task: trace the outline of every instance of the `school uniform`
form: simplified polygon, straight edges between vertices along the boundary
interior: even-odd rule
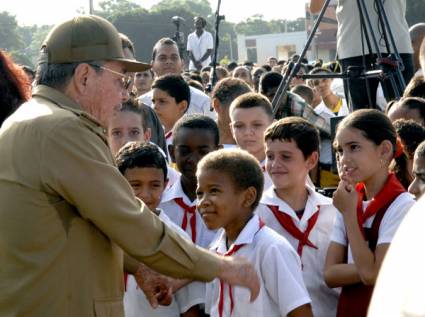
[[[194,243],[202,247],[207,248],[215,235],[215,231],[208,230],[200,214],[196,210],[196,200],[191,202],[184,192],[182,188],[180,179],[169,188],[164,191],[159,208],[163,210],[171,220],[174,223],[181,227],[189,236]]]
[[[303,275],[304,281],[312,301],[313,312],[315,317],[322,317],[335,316],[339,293],[339,290],[328,288],[324,282],[323,272],[327,251],[330,241],[330,234],[334,225],[337,210],[332,204],[332,200],[316,192],[306,185],[309,194],[303,215],[300,219],[292,208],[283,200],[278,197],[273,187],[264,192],[256,212],[266,225],[287,239],[300,256],[303,267]]]
[[[310,299],[302,278],[301,263],[299,257],[288,241],[266,226],[262,222],[255,213],[240,233],[233,245],[227,248],[226,243],[226,235],[224,231],[211,246],[210,251],[227,256],[242,256],[250,261],[254,266],[259,276],[260,282],[260,292],[255,302],[250,302],[250,291],[241,287],[231,287],[217,279],[207,284],[206,308],[212,317],[234,317],[287,316],[288,313],[301,306],[310,303]]]
[[[413,196],[406,192],[394,174],[390,174],[383,188],[374,198],[368,201],[363,201],[364,192],[364,188],[362,184],[357,185],[356,189],[359,193],[358,209],[359,223],[362,222],[362,231],[368,244],[373,253],[378,245],[391,243],[394,235],[407,212],[414,203]],[[338,316],[354,316],[358,317],[365,316],[373,290],[373,286],[365,286],[362,282],[342,288],[341,294],[338,305]],[[347,263],[354,263],[351,248],[348,243],[345,225],[342,215],[338,213],[331,239],[333,241],[348,248],[347,259]],[[370,212],[375,209],[374,215]]]
[[[159,305],[156,309],[152,308],[142,290],[138,286],[136,281],[133,275],[128,275],[126,282],[126,290],[124,294],[124,309],[126,317],[178,317],[192,307],[205,302],[205,298],[203,292],[199,292],[199,290],[203,290],[205,286],[200,282],[193,282],[178,290],[173,297],[172,303],[168,306]],[[158,217],[173,230],[185,238],[190,239],[190,238],[185,231],[171,221],[167,215],[159,209]]]

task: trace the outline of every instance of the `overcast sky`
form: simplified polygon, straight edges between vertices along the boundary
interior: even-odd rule
[[[7,11],[16,16],[20,25],[45,24],[54,24],[67,19],[75,15],[77,11],[82,7],[88,13],[89,0],[37,0],[33,1],[29,0],[1,0],[0,11]],[[295,19],[301,16],[305,16],[304,10],[306,0],[221,0],[221,14],[225,15],[227,21],[234,22],[239,22],[255,14],[260,14],[264,15],[265,19]],[[159,0],[132,0],[135,2],[148,9],[153,5],[161,1]],[[214,13],[217,5],[217,0],[209,0]],[[99,1],[94,0],[95,9]]]

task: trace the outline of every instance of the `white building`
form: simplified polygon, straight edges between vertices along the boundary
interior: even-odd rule
[[[260,65],[266,63],[267,59],[271,56],[277,57],[278,60],[282,59],[286,60],[294,54],[300,54],[307,40],[307,34],[306,30],[301,32],[295,32],[281,33],[257,35],[252,35],[248,36],[244,35],[238,35],[237,39],[239,62],[243,62],[248,60],[256,63]]]

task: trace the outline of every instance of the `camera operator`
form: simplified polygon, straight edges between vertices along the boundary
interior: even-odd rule
[[[345,72],[349,66],[356,66],[363,67],[364,62],[367,70],[371,70],[376,61],[376,51],[372,44],[372,52],[369,51],[361,21],[361,15],[356,1],[352,0],[337,0],[337,5],[336,12],[338,25],[337,40],[337,48],[338,58]],[[413,52],[410,40],[407,22],[405,18],[406,6],[406,0],[382,0],[383,4],[397,48],[404,65],[403,77],[407,84],[413,75]],[[357,78],[351,79],[350,77],[349,90],[354,110],[362,108],[376,107],[376,91],[379,83],[379,79],[375,78],[367,80],[371,94],[370,93],[371,105],[366,92],[366,80]],[[384,38],[384,33],[379,20],[379,15],[383,13],[379,11],[375,0],[367,0],[365,3],[367,13],[371,21],[373,32],[378,42],[380,52],[384,57],[388,56],[388,52]],[[388,80],[385,80],[383,84],[385,96],[388,101],[394,99],[395,95],[393,90]],[[313,14],[319,12],[326,0],[310,0],[310,10]],[[370,39],[372,35],[368,31],[368,35]],[[390,46],[391,51],[394,49]]]
[[[200,71],[204,66],[208,66],[211,62],[211,55],[213,51],[213,38],[211,33],[205,30],[206,24],[206,20],[202,17],[195,17],[194,20],[195,31],[188,35],[187,45],[187,49],[189,56],[190,60],[189,67],[190,70],[196,70]]]

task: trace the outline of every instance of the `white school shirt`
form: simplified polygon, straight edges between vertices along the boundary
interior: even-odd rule
[[[211,101],[210,97],[201,91],[197,89],[190,86],[190,103],[186,113],[189,114],[202,114],[207,116],[215,120],[217,116],[215,112],[211,107]],[[139,97],[139,100],[148,106],[153,107],[153,101],[152,103],[153,94],[153,90],[151,90]]]
[[[205,283],[193,282],[178,290],[173,297],[172,303],[168,306],[159,305],[156,309],[152,308],[142,290],[138,286],[136,281],[133,275],[128,275],[126,291],[124,294],[124,309],[126,317],[178,317],[192,307],[199,304],[203,304],[205,300],[204,294],[205,290]],[[173,230],[182,236],[190,240],[189,236],[182,229],[172,222],[164,212],[160,211],[158,217]]]
[[[397,231],[385,257],[381,267],[369,308],[368,317],[382,317],[380,316],[392,317],[425,316],[425,302],[423,298],[425,287],[425,276],[424,272],[425,262],[425,254],[423,250],[425,239],[425,231],[422,226],[425,222],[425,196],[414,205],[408,213]]]
[[[196,31],[189,34],[187,41],[187,51],[191,51],[195,59],[195,60],[199,61],[207,51],[209,49],[213,49],[213,38],[211,33],[204,30],[200,37],[196,34]],[[207,59],[202,62],[202,67],[208,66],[211,62],[211,54]],[[196,68],[190,58],[189,69],[192,70],[196,70]]]
[[[342,105],[337,115],[334,114],[326,105],[323,101],[317,106],[314,109],[315,112],[326,120],[329,125],[330,123],[330,119],[337,116],[347,116],[349,113],[349,109],[347,103],[345,99],[341,99],[342,101]],[[330,138],[322,138],[320,143],[320,158],[319,156],[320,163],[327,164],[332,164],[332,146]]]
[[[395,233],[407,212],[414,203],[415,202],[412,195],[406,192],[399,195],[388,208],[384,215],[379,228],[377,246],[381,244],[391,243]],[[344,221],[341,214],[337,213],[336,221],[333,230],[331,238],[332,241],[344,246],[347,246],[348,242]],[[364,228],[371,228],[375,215],[368,218],[363,225]],[[350,246],[348,247],[348,263],[354,263]],[[363,201],[363,210],[365,211],[370,201]]]
[[[310,299],[304,284],[301,271],[301,262],[296,252],[287,240],[266,226],[260,227],[260,218],[255,214],[245,226],[233,244],[246,244],[233,255],[246,258],[253,264],[259,276],[260,282],[260,293],[254,302],[250,303],[250,293],[248,289],[236,286],[232,287],[233,302],[234,306],[231,317],[268,317],[287,316],[288,313],[301,306],[310,303]],[[207,284],[206,310],[213,317],[219,317],[218,309],[220,285],[219,278]],[[221,231],[221,235],[211,246],[210,250],[222,254],[227,252],[225,231]],[[230,317],[230,300],[228,283],[223,285],[224,302],[223,317]]]
[[[282,227],[270,209],[267,205],[278,206],[280,212],[284,213],[290,216],[297,227],[304,233],[309,219],[320,207],[319,216],[315,225],[309,235],[309,239],[318,249],[304,245],[301,259],[303,266],[303,275],[304,281],[312,301],[313,315],[316,317],[322,317],[335,316],[339,294],[339,289],[332,289],[326,286],[324,282],[324,268],[327,251],[330,242],[330,238],[336,217],[337,212],[336,208],[332,205],[332,200],[316,192],[307,186],[309,194],[303,215],[300,220],[294,210],[283,200],[278,197],[273,187],[264,192],[256,212],[266,225],[287,239],[296,251],[299,241],[295,238]]]
[[[169,188],[164,191],[162,197],[161,202],[159,208],[163,210],[171,220],[172,222],[181,227],[184,215],[184,209],[179,206],[174,200],[176,198],[182,198],[184,203],[189,206],[196,206],[196,200],[192,202],[190,200],[183,191],[180,179]],[[190,224],[191,217],[196,217],[196,235],[195,244],[196,244],[202,247],[207,248],[215,236],[215,232],[207,228],[199,212],[196,211],[194,215],[188,213],[187,222],[186,233],[192,238],[192,232]]]

